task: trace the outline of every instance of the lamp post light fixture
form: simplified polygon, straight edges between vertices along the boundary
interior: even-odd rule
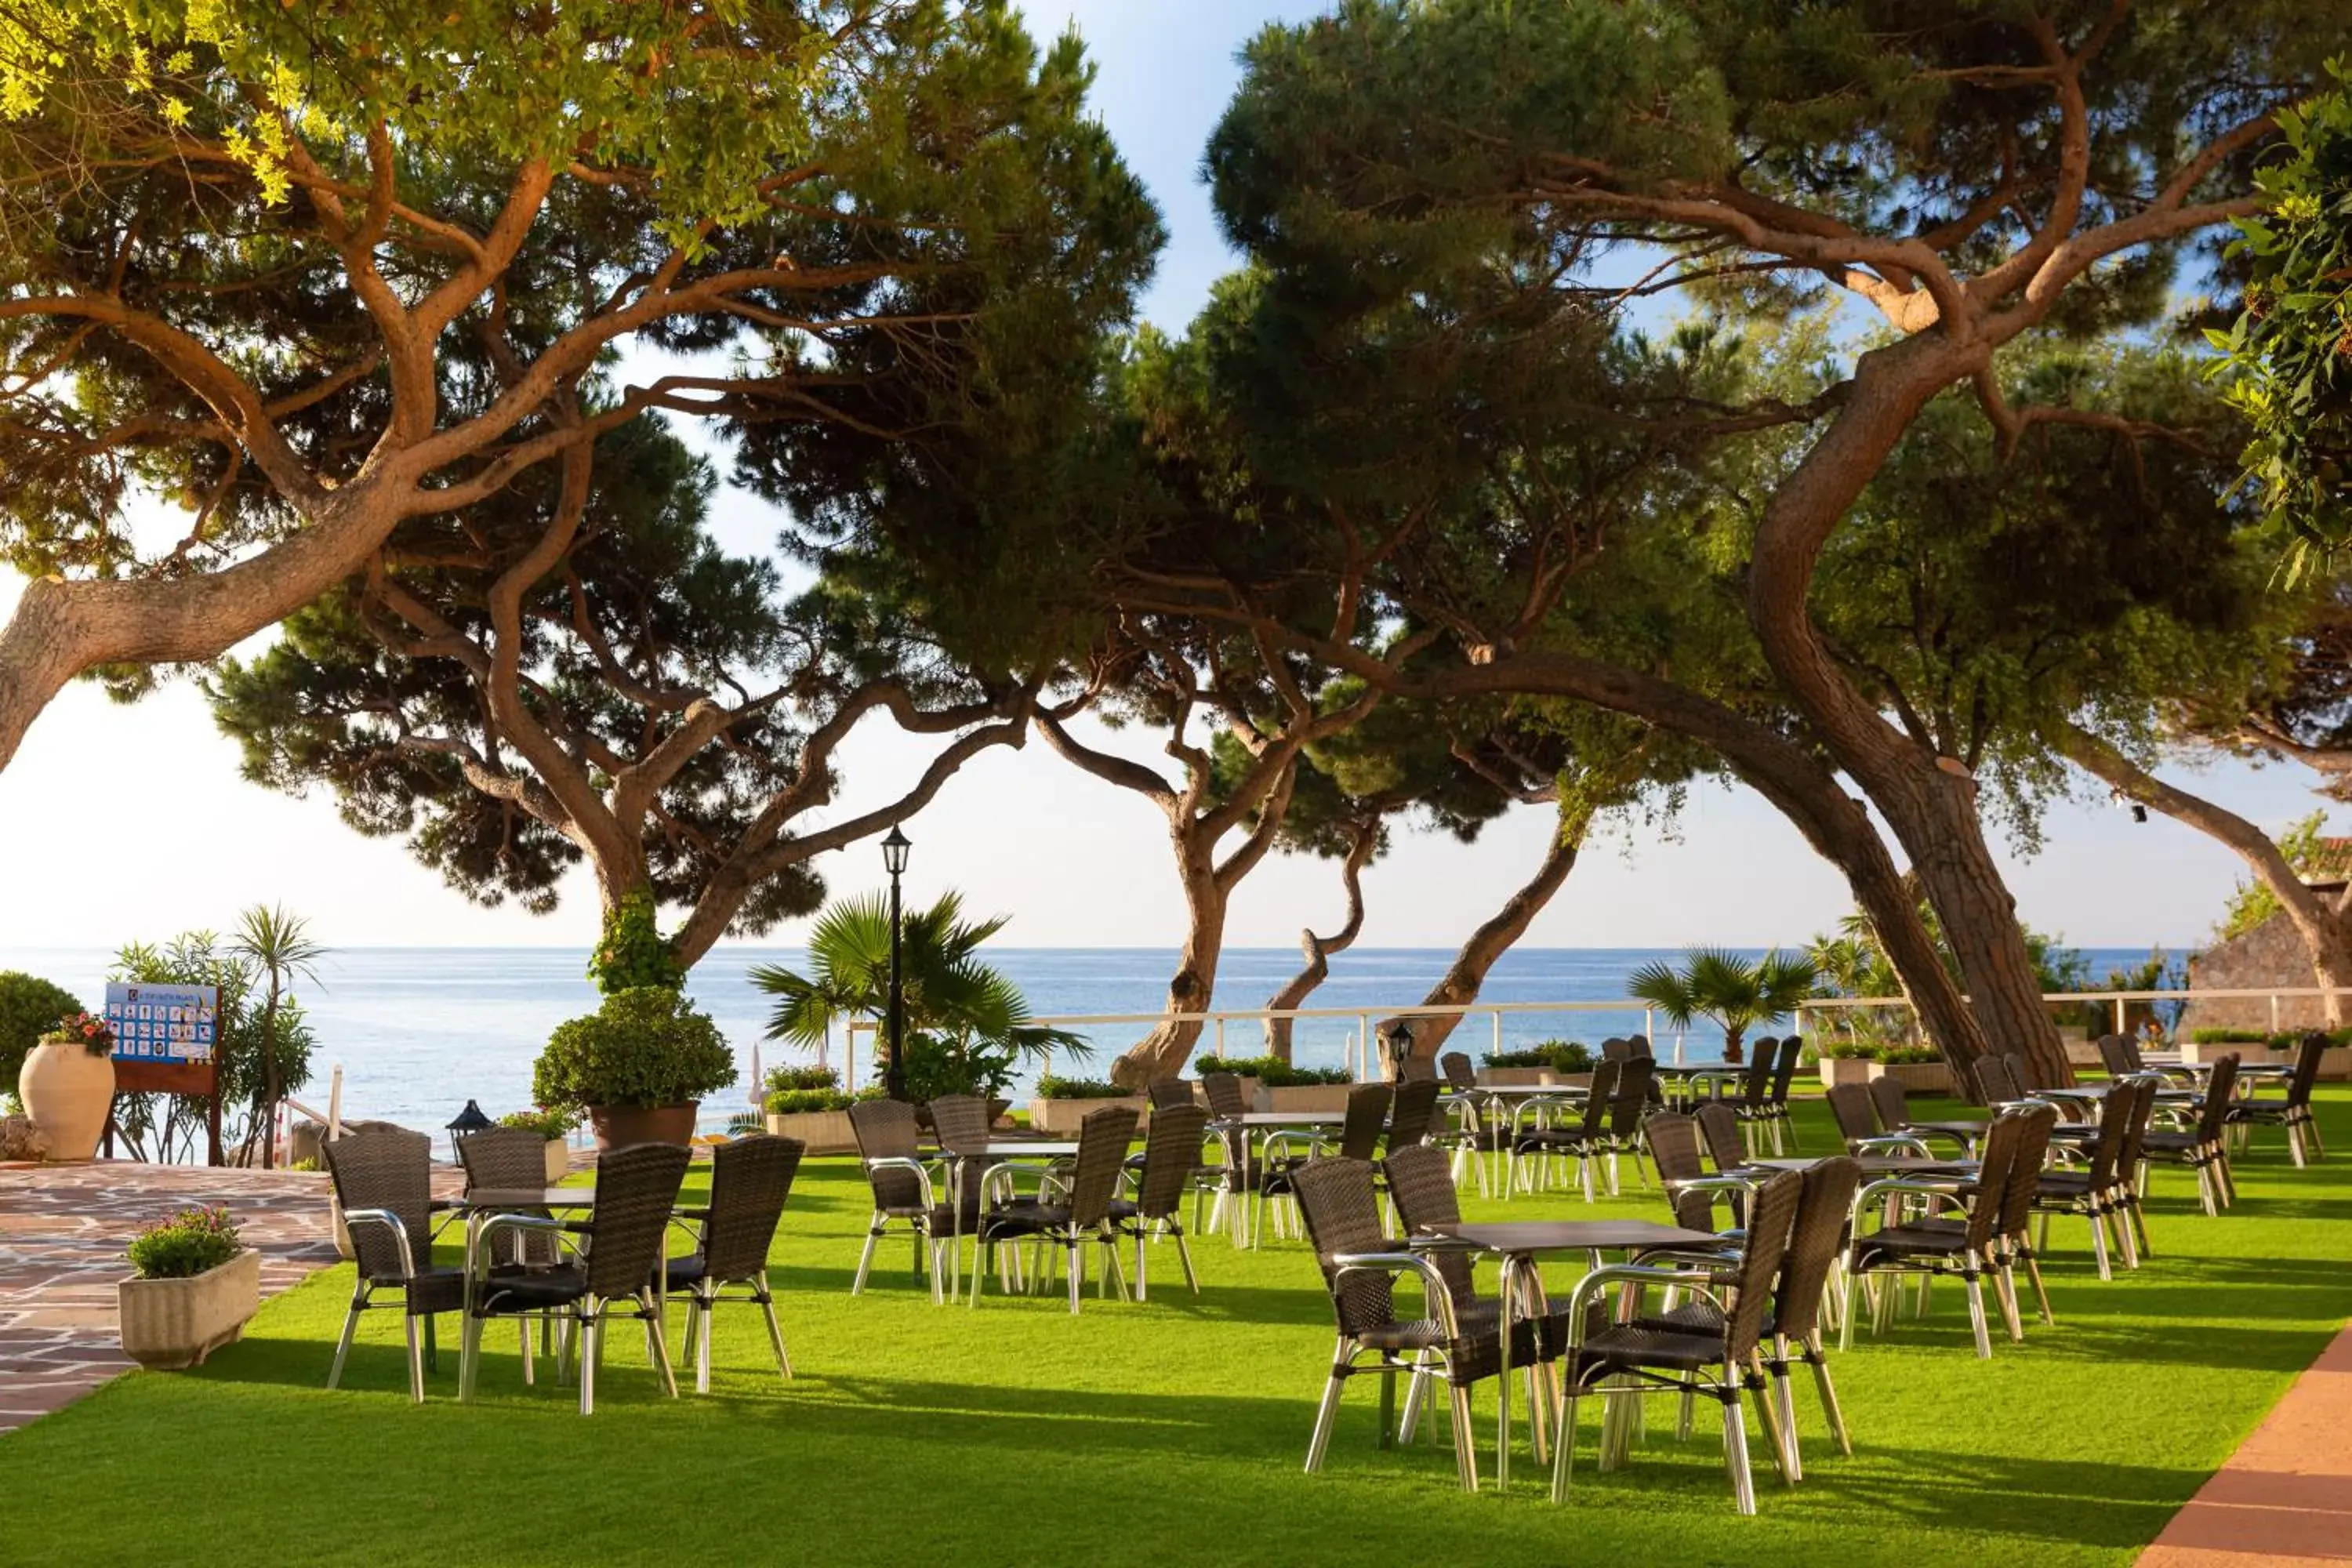
[[[887,1092],[892,1100],[907,1100],[903,1056],[905,1019],[902,953],[902,919],[900,879],[908,862],[911,843],[896,825],[882,844],[885,865],[890,878],[890,960],[887,1029],[889,1054],[886,1073]]]

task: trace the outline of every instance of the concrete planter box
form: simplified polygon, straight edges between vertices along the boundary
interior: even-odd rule
[[[1034,1099],[1030,1103],[1030,1125],[1033,1131],[1067,1137],[1077,1137],[1085,1117],[1100,1109],[1119,1106],[1132,1107],[1140,1115],[1148,1111],[1149,1102],[1145,1096],[1069,1099]]]
[[[857,1145],[846,1110],[766,1115],[766,1130],[770,1134],[795,1139],[803,1142],[809,1154],[855,1153]]]
[[[1265,1089],[1263,1110],[1281,1112],[1337,1113],[1344,1111],[1352,1084],[1316,1084],[1280,1087]]]
[[[544,1171],[547,1183],[551,1186],[559,1184],[568,1176],[570,1169],[570,1151],[567,1142],[562,1139],[553,1139],[547,1142],[544,1152]]]
[[[118,1285],[121,1339],[125,1354],[150,1369],[178,1370],[203,1363],[213,1350],[240,1339],[244,1326],[259,1306],[260,1259],[258,1251],[247,1247],[216,1268],[191,1278],[158,1279],[128,1279]]]
[[[1882,1064],[1867,1058],[1834,1058],[1822,1057],[1817,1062],[1821,1081],[1826,1089],[1849,1084],[1865,1084],[1877,1076]]]
[[[1908,1095],[1950,1095],[1953,1091],[1953,1082],[1949,1066],[1941,1061],[1889,1065],[1874,1061],[1867,1064],[1872,1069],[1871,1078],[1890,1078],[1901,1083]]]
[[[1553,1085],[1560,1081],[1560,1075],[1548,1068],[1517,1067],[1488,1067],[1478,1069],[1475,1081],[1482,1087],[1534,1087]]]

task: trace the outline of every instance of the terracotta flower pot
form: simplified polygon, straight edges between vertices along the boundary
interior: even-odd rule
[[[115,1074],[110,1054],[93,1055],[79,1043],[41,1043],[26,1054],[18,1079],[17,1091],[30,1121],[46,1144],[49,1160],[87,1161],[94,1156],[104,1130],[114,1090]]]
[[[699,1101],[656,1107],[591,1106],[588,1115],[599,1152],[647,1142],[691,1145]]]
[[[123,1352],[149,1369],[176,1370],[201,1363],[214,1349],[236,1341],[259,1305],[260,1254],[247,1247],[206,1273],[183,1279],[124,1279],[118,1287],[119,1319]]]

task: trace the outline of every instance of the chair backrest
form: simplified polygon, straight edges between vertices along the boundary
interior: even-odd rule
[[[1785,1107],[1788,1103],[1795,1072],[1800,1063],[1802,1047],[1800,1037],[1792,1035],[1782,1039],[1779,1060],[1774,1070],[1769,1090],[1769,1101],[1776,1106]]]
[[[960,1153],[971,1153],[984,1150],[990,1139],[991,1121],[988,1100],[983,1096],[959,1094],[940,1096],[928,1102],[934,1131],[940,1148]]]
[[[1898,1132],[1908,1126],[1907,1097],[1902,1082],[1891,1077],[1883,1076],[1868,1081],[1867,1089],[1877,1119],[1887,1132]]]
[[[1601,1042],[1601,1059],[1612,1062],[1623,1062],[1633,1055],[1629,1040],[1618,1037],[1608,1037]]]
[[[1432,1127],[1442,1086],[1434,1078],[1411,1079],[1394,1087],[1386,1148],[1391,1153],[1424,1142]]]
[[[1761,1184],[1748,1204],[1746,1245],[1733,1280],[1738,1293],[1726,1318],[1726,1352],[1736,1364],[1744,1362],[1756,1348],[1771,1310],[1773,1288],[1787,1253],[1804,1183],[1800,1172],[1780,1172]]]
[[[1646,1036],[1635,1035],[1627,1038],[1630,1056],[1655,1058],[1652,1044]]]
[[[1409,1236],[1461,1221],[1458,1195],[1453,1181],[1450,1158],[1442,1151],[1425,1143],[1392,1151],[1381,1164],[1401,1226]],[[1471,1256],[1465,1252],[1436,1252],[1431,1257],[1458,1303],[1475,1299]]]
[[[1202,1075],[1201,1084],[1213,1117],[1224,1119],[1244,1115],[1249,1109],[1238,1075],[1226,1072],[1213,1072]]]
[[[1854,1158],[1840,1156],[1822,1160],[1802,1173],[1802,1185],[1776,1294],[1773,1325],[1776,1331],[1802,1341],[1819,1328],[1820,1310],[1832,1265],[1840,1254],[1853,1197],[1861,1180],[1861,1166]]]
[[[806,1147],[801,1140],[761,1134],[731,1140],[714,1148],[708,1217],[704,1226],[703,1255],[707,1275],[717,1284],[754,1278],[765,1268],[779,1222]]]
[[[1392,1283],[1385,1274],[1358,1273],[1342,1283],[1337,1278],[1339,1255],[1383,1251],[1387,1247],[1370,1162],[1331,1157],[1310,1161],[1295,1171],[1293,1191],[1307,1231],[1331,1294],[1338,1328],[1342,1334],[1355,1334],[1395,1321]]]
[[[1976,1061],[1974,1069],[1979,1095],[1990,1105],[2002,1104],[2024,1098],[2024,1088],[2007,1058],[1989,1052]]]
[[[1192,1082],[1180,1077],[1160,1079],[1148,1086],[1147,1093],[1150,1105],[1155,1112],[1173,1108],[1191,1107],[1196,1103]]]
[[[1863,1140],[1874,1136],[1881,1131],[1869,1088],[1863,1083],[1846,1082],[1832,1086],[1826,1092],[1826,1099],[1840,1135],[1851,1152]]]
[[[1342,1157],[1370,1162],[1377,1153],[1394,1089],[1387,1083],[1364,1083],[1354,1086],[1349,1092],[1339,1147]]]
[[[691,1156],[685,1146],[665,1143],[642,1143],[604,1152],[597,1161],[596,1202],[590,1223],[585,1277],[590,1293],[602,1297],[627,1298],[646,1288],[662,1264],[667,1226]]]
[[[2130,1037],[2112,1033],[2099,1037],[2095,1043],[2104,1068],[2111,1078],[2119,1078],[2143,1069],[2137,1044]]]
[[[1136,1202],[1139,1216],[1147,1220],[1163,1219],[1178,1212],[1190,1178],[1200,1166],[1208,1114],[1205,1109],[1189,1102],[1154,1110],[1147,1132],[1142,1175]]]
[[[2126,1178],[2136,1172],[2143,1157],[2143,1142],[2150,1128],[2161,1081],[2158,1075],[2151,1073],[2132,1074],[2125,1080],[2134,1090],[2125,1135],[2118,1143],[2116,1169],[2119,1175]]]
[[[1630,1139],[1640,1128],[1655,1073],[1654,1059],[1645,1057],[1633,1057],[1618,1064],[1617,1082],[1609,1100],[1609,1125],[1612,1134],[1620,1139]]]
[[[421,1270],[431,1264],[430,1138],[424,1133],[390,1130],[347,1135],[320,1145],[338,1200],[346,1214],[365,1209],[384,1209],[397,1216],[407,1235],[414,1265]],[[378,1224],[351,1226],[351,1238],[359,1271],[373,1281],[403,1279],[397,1243],[390,1231]],[[543,1185],[543,1167],[530,1185]]]
[[[1614,1102],[1622,1063],[1604,1060],[1596,1064],[1591,1077],[1580,1122],[1580,1131],[1589,1135],[1600,1131]]]
[[[1424,1053],[1416,1052],[1397,1058],[1394,1064],[1391,1080],[1393,1084],[1402,1085],[1414,1082],[1436,1080],[1437,1067],[1433,1058]]]
[[[2232,1052],[2216,1059],[2205,1088],[2205,1097],[2199,1120],[2199,1134],[2203,1142],[2216,1142],[2220,1138],[2234,1097],[2240,1060],[2240,1054]]]
[[[919,1130],[914,1107],[906,1101],[881,1100],[854,1102],[847,1112],[862,1160],[913,1159],[919,1152]],[[913,1172],[899,1168],[876,1170],[869,1167],[866,1173],[877,1209],[899,1209],[916,1207],[921,1203],[921,1184]]]
[[[2109,1186],[2115,1179],[2123,1144],[2130,1131],[2130,1119],[2137,1103],[2138,1089],[2130,1082],[2116,1082],[2105,1090],[2102,1099],[2096,1135],[2092,1142],[2087,1161],[2089,1184],[2095,1191]]]
[[[455,1141],[459,1162],[465,1172],[467,1194],[488,1189],[539,1189],[547,1185],[545,1161],[547,1140],[538,1132],[521,1128],[499,1126],[459,1136]]]
[[[1073,1225],[1079,1227],[1099,1226],[1108,1216],[1110,1202],[1116,1197],[1139,1115],[1133,1106],[1113,1104],[1088,1113],[1081,1122],[1078,1148],[1066,1201]]]
[[[1711,1161],[1718,1173],[1742,1166],[1748,1158],[1735,1110],[1726,1103],[1715,1101],[1700,1107],[1695,1114]]]
[[[1997,1229],[2004,1237],[2026,1239],[2033,1215],[2033,1203],[2057,1119],[2055,1109],[2046,1103],[2020,1106],[2002,1113],[2002,1120],[2016,1119],[2025,1124],[2014,1146]]]
[[[1714,1194],[1702,1191],[1673,1192],[1674,1184],[1705,1176],[1698,1122],[1685,1113],[1662,1111],[1651,1114],[1643,1124],[1647,1142],[1678,1225],[1690,1229],[1713,1230]]]
[[[1458,1092],[1476,1088],[1475,1068],[1468,1055],[1458,1051],[1445,1053],[1440,1058],[1439,1064],[1448,1086]]]
[[[2047,1087],[2042,1080],[2042,1077],[2030,1057],[2022,1052],[2003,1053],[2012,1079],[2026,1094],[2037,1088]]]
[[[2325,1033],[2314,1031],[2305,1034],[2299,1042],[2296,1058],[2285,1100],[2287,1106],[2308,1106],[2325,1051],[2329,1046],[2329,1038]]]
[[[1752,1042],[1748,1068],[1743,1080],[1742,1103],[1753,1109],[1763,1105],[1769,1093],[1771,1076],[1777,1061],[1778,1040],[1770,1037],[1763,1037]]]

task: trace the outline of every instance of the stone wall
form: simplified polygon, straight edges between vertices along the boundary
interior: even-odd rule
[[[2282,914],[2275,914],[2258,928],[2191,956],[2187,966],[2190,989],[2312,988],[2317,983],[2307,950],[2292,923]],[[2190,1001],[2179,1025],[2183,1034],[2195,1029],[2296,1030],[2326,1026],[2322,1003],[2319,997],[2280,997],[2274,1022],[2270,1002],[2262,997]]]

